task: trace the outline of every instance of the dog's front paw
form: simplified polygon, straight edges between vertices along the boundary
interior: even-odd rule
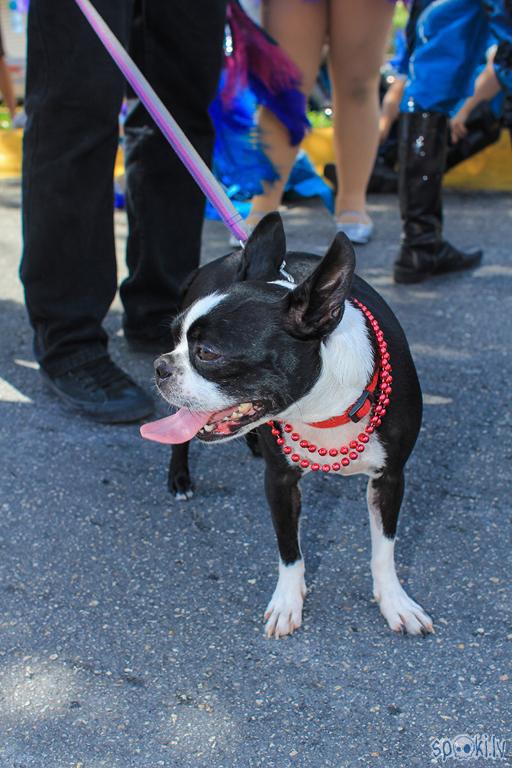
[[[263,616],[266,622],[265,630],[266,636],[278,638],[293,633],[293,631],[301,626],[303,604],[306,593],[306,586],[304,578],[304,565],[302,560],[290,565],[280,563],[278,584]]]
[[[168,485],[170,493],[179,501],[187,501],[193,498],[194,493],[192,483],[187,469],[178,473],[173,474],[169,479]]]
[[[291,599],[289,597],[277,594],[277,589],[266,609],[264,617],[266,622],[265,631],[267,637],[273,637],[278,638],[290,634],[301,626],[302,618],[303,596],[299,595]]]
[[[185,490],[177,490],[174,492],[174,496],[177,501],[188,501],[192,499],[194,495],[193,488],[189,488]]]
[[[423,608],[410,598],[398,582],[394,587],[381,593],[380,598],[377,598],[381,612],[393,631],[415,635],[419,635],[433,632],[433,621],[423,609]]]

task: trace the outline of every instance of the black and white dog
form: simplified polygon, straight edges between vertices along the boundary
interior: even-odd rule
[[[397,578],[394,560],[394,539],[404,488],[404,467],[415,443],[421,423],[422,399],[417,375],[403,331],[387,304],[365,281],[354,275],[355,255],[347,237],[339,233],[323,259],[303,252],[287,252],[281,217],[270,213],[257,226],[245,247],[197,270],[187,289],[183,313],[173,322],[174,349],[155,360],[156,383],[165,400],[181,409],[172,416],[142,427],[143,437],[174,445],[169,484],[179,498],[187,498],[192,491],[188,469],[188,442],[193,436],[210,443],[228,440],[256,429],[260,449],[266,462],[265,488],[277,537],[280,556],[278,583],[265,613],[267,635],[280,637],[300,627],[305,594],[304,563],[299,542],[300,478],[313,468],[345,475],[361,473],[369,476],[367,499],[371,526],[373,592],[391,629],[416,635],[432,631],[432,619],[406,593]],[[375,382],[378,368],[392,362],[392,391],[381,418],[376,417],[371,381]],[[323,457],[338,459],[331,464],[322,464]],[[382,338],[388,353],[382,360]]]

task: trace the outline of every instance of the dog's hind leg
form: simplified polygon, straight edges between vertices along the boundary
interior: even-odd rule
[[[283,471],[282,466],[276,472],[276,467],[267,465],[265,476],[265,488],[272,515],[272,519],[277,538],[280,557],[279,566],[279,578],[274,592],[265,612],[266,634],[277,638],[291,633],[301,625],[303,601],[306,594],[306,588],[304,576],[304,566],[299,539],[299,522],[301,507],[301,499],[298,484],[300,473],[288,467]]]
[[[188,462],[189,447],[190,443],[186,442],[178,445],[173,445],[168,474],[168,488],[171,494],[173,494],[177,500],[188,500],[192,498],[193,494],[193,488],[190,476]]]
[[[371,563],[374,596],[380,607],[381,612],[392,630],[416,635],[433,631],[432,620],[417,603],[409,597],[399,582],[395,569],[394,548],[397,522],[404,489],[404,479],[402,470],[394,474],[386,470],[382,476],[369,480],[367,494],[370,523],[372,550]]]

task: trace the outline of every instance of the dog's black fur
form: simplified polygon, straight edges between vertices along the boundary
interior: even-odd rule
[[[406,338],[398,320],[382,297],[363,279],[354,274],[348,298],[355,298],[364,303],[378,320],[387,342],[393,366],[393,394],[386,416],[377,432],[386,446],[389,463],[384,476],[376,481],[382,501],[384,532],[391,537],[395,535],[399,510],[403,493],[403,469],[416,441],[422,419],[422,400],[419,382]],[[320,257],[309,253],[286,250],[279,226],[277,242],[271,237],[276,228],[269,226],[264,238],[257,242],[257,254],[252,254],[249,243],[244,252],[238,250],[203,266],[194,273],[184,291],[183,310],[200,298],[243,281],[267,281],[284,279],[279,270],[284,258],[287,271],[298,284],[308,278],[321,261]],[[264,424],[256,430],[259,440],[256,449],[253,435],[249,438],[251,448],[262,453],[271,469],[270,475],[283,474],[281,481],[272,483],[271,477],[267,485],[273,515],[279,523],[278,528],[282,528],[287,515],[282,508],[284,497],[286,508],[290,507],[293,488],[303,473],[296,467],[290,467],[270,433],[270,428]],[[173,446],[169,475],[169,490],[174,493],[186,494],[191,488],[188,460],[189,443]],[[287,372],[302,392],[318,376],[318,370],[309,370],[304,366],[301,380]],[[284,495],[276,490],[283,485],[289,489]],[[298,399],[301,393],[290,392],[292,399]],[[376,356],[375,338],[371,336]],[[294,510],[293,517],[298,516],[298,510]],[[289,555],[282,560],[290,562]]]
[[[223,302],[192,325],[187,334],[191,351],[197,339],[206,339],[214,345],[220,340],[231,351],[232,362],[221,370],[194,360],[193,364],[202,376],[219,384],[237,402],[258,397],[267,403],[272,419],[311,390],[320,375],[320,347],[340,322],[345,300],[354,298],[364,303],[377,319],[386,339],[393,367],[393,392],[386,416],[376,431],[386,454],[385,465],[369,481],[381,518],[384,537],[394,539],[404,488],[404,467],[417,439],[422,417],[422,398],[416,371],[403,330],[387,303],[367,282],[353,274],[354,258],[352,246],[344,235],[338,235],[324,259],[308,253],[296,251],[287,252],[281,220],[277,214],[270,214],[259,224],[243,251],[238,250],[200,268],[192,277],[186,289],[183,305],[184,312],[197,300],[215,292],[229,292],[228,310]],[[293,564],[301,558],[298,534],[300,495],[298,484],[304,471],[290,463],[276,443],[266,423],[247,435],[253,453],[261,453],[266,463],[265,488],[276,533],[282,564]],[[181,497],[188,497],[192,487],[188,464],[189,443],[173,446],[169,475],[169,490]],[[284,279],[280,270],[284,261],[297,286],[294,290],[270,283]],[[243,336],[251,334],[250,351],[244,351]],[[369,333],[375,360],[378,356],[374,334]],[[175,330],[178,334],[182,320],[178,317]],[[273,363],[266,365],[270,355]]]

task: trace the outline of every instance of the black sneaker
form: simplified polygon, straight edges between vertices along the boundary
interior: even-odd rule
[[[107,356],[103,356],[60,375],[52,376],[41,368],[42,378],[50,389],[57,394],[62,401],[75,410],[95,421],[103,423],[127,423],[137,421],[150,415],[155,408],[150,396],[142,389]]]
[[[466,270],[476,267],[481,263],[483,254],[481,250],[472,251],[467,253],[459,250],[446,241],[442,241],[440,245],[433,249],[429,246],[418,247],[403,245],[399,258],[395,263],[393,276],[396,283],[410,284],[421,282],[430,277]]]

